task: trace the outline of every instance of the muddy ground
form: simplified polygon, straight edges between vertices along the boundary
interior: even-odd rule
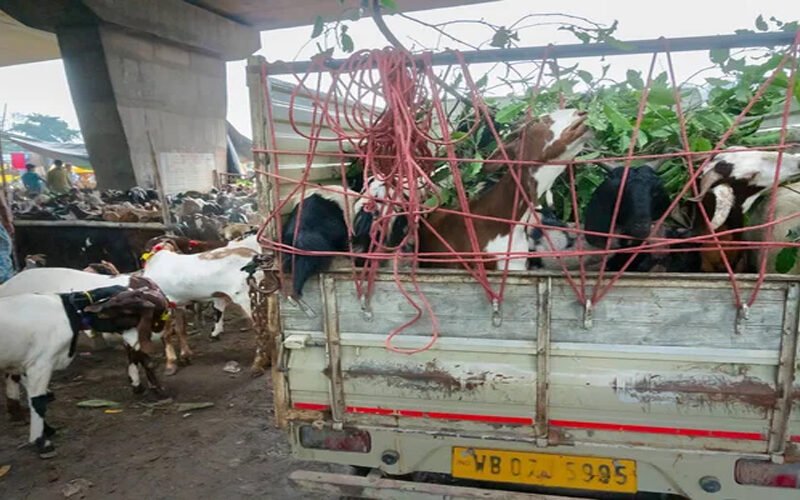
[[[5,464],[12,468],[0,479],[0,499],[64,499],[66,493],[75,493],[68,498],[208,499],[223,498],[227,500],[242,498],[307,499],[320,498],[293,489],[286,478],[291,471],[300,468],[329,471],[334,469],[326,465],[300,462],[292,459],[285,433],[274,426],[270,377],[251,378],[248,372],[254,344],[251,332],[241,332],[234,314],[219,342],[210,342],[204,333],[190,336],[195,356],[193,364],[182,368],[175,376],[162,379],[175,403],[212,402],[214,407],[187,412],[178,412],[174,404],[152,405],[159,399],[151,395],[134,396],[130,390],[125,371],[125,354],[120,346],[101,351],[89,351],[89,343],[83,343],[80,354],[67,370],[56,374],[51,386],[57,398],[48,408],[48,422],[60,430],[54,441],[59,456],[43,461],[29,448],[18,448],[28,437],[28,424],[11,424],[5,412],[5,403],[0,406],[0,474]],[[78,408],[75,403],[89,399],[103,399],[119,402],[121,412]],[[222,369],[228,361],[237,361],[243,370],[234,376]]]

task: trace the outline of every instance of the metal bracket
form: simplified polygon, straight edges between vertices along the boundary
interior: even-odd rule
[[[800,332],[800,287],[794,282],[786,291],[785,307],[782,325],[777,377],[775,382],[776,396],[769,427],[768,451],[773,463],[782,463],[785,459],[786,445],[789,440],[789,430],[792,411],[792,399],[795,380],[795,368],[798,358],[798,347]]]
[[[537,369],[536,378],[536,410],[534,422],[537,447],[549,447],[549,416],[548,405],[549,401],[550,351],[552,305],[551,301],[552,283],[551,278],[541,278],[537,284],[538,305],[537,310],[537,341],[536,362]]]
[[[750,317],[749,312],[749,306],[746,304],[742,304],[738,310],[737,313],[734,331],[736,335],[742,335],[744,328],[744,321],[748,321]]]
[[[495,298],[492,301],[492,325],[495,327],[500,327],[502,324],[502,320],[501,305],[499,300]]]
[[[583,328],[587,330],[592,328],[593,324],[593,308],[591,299],[587,299],[584,305],[583,314]]]

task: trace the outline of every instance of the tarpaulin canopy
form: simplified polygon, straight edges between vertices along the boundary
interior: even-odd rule
[[[39,154],[48,158],[59,159],[68,162],[76,163],[82,165],[89,165],[90,163],[88,154],[84,144],[76,143],[64,143],[46,142],[28,138],[20,135],[4,132],[3,136],[27,150],[31,152]]]

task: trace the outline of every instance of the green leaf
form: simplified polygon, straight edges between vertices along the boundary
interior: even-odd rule
[[[488,73],[484,75],[481,78],[475,82],[476,87],[479,89],[485,87],[488,82]]]
[[[800,78],[797,78],[795,84],[793,92],[795,98],[800,104]]]
[[[717,49],[712,49],[710,52],[710,58],[713,63],[717,64],[721,64],[725,62],[730,56],[730,50],[727,48],[719,48]]]
[[[397,4],[395,0],[380,0],[380,3],[382,7],[394,10],[397,10]]]
[[[671,89],[665,88],[651,88],[648,94],[648,102],[652,104],[659,105],[670,106],[675,104],[674,95]]]
[[[755,24],[756,28],[760,31],[768,31],[769,28],[767,23],[764,20],[762,15],[759,15],[756,19]]]
[[[324,19],[320,16],[316,16],[311,37],[312,39],[318,37],[323,33],[324,27]]]
[[[346,32],[342,32],[340,37],[341,41],[342,49],[346,52],[352,52],[354,49],[354,44],[352,39]]]
[[[713,146],[710,140],[704,137],[694,137],[691,142],[691,150],[695,152],[699,152],[708,151],[712,150]]]
[[[784,274],[792,270],[797,261],[798,253],[798,247],[789,247],[781,249],[776,258],[775,270],[779,273]]]
[[[603,109],[606,116],[614,128],[620,131],[627,131],[632,129],[631,125],[627,118],[618,111],[608,104],[604,104]]]
[[[495,116],[495,121],[501,124],[507,124],[513,122],[526,107],[527,103],[523,101],[515,102],[505,106],[499,110]]]
[[[626,73],[626,80],[629,85],[633,88],[639,90],[643,89],[644,85],[640,72],[633,70],[629,69]]]
[[[583,70],[577,70],[576,72],[577,76],[587,84],[590,84],[593,78],[592,74],[590,72]]]

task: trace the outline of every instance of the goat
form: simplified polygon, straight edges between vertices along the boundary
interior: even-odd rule
[[[745,233],[744,238],[749,241],[774,241],[783,242],[794,241],[789,236],[789,231],[796,231],[800,222],[797,217],[789,218],[793,215],[800,214],[800,181],[779,187],[776,193],[774,220],[787,219],[774,225],[772,229],[772,237],[768,238],[767,228],[751,229]],[[776,267],[777,257],[782,248],[776,247],[765,249],[758,249],[748,252],[749,261],[751,269],[759,269],[763,252],[767,252],[766,263],[766,273],[773,273],[777,271]],[[769,222],[768,214],[770,200],[767,194],[754,206],[749,219],[750,224],[756,226]],[[794,266],[786,272],[795,275],[800,274],[800,260],[796,260]]]
[[[420,228],[418,236],[419,253],[465,253],[479,251],[491,254],[507,254],[511,239],[510,253],[528,253],[528,241],[524,226],[513,222],[527,220],[531,215],[522,195],[514,202],[517,185],[509,169],[496,184],[489,188],[478,198],[470,201],[469,214],[505,219],[500,221],[477,218],[472,221],[479,248],[473,249],[470,241],[467,223],[463,215],[449,212],[434,212]],[[526,125],[519,137],[506,148],[510,157],[525,161],[546,162],[571,159],[580,152],[587,138],[586,114],[572,109],[567,109],[554,112]],[[565,169],[566,165],[547,165],[543,168],[525,164],[520,169],[521,184],[535,203],[538,194],[548,191],[559,174]],[[496,269],[500,260],[512,270],[524,270],[527,266],[527,257],[498,257],[487,264],[485,268]],[[420,262],[427,267],[460,267],[459,263],[435,262]]]
[[[120,275],[119,271],[113,263],[104,260],[99,263],[92,263],[82,270],[88,272],[104,275],[111,276],[115,276]]]
[[[382,181],[372,180],[368,185],[365,196],[339,186],[307,189],[302,200],[292,200],[294,205],[282,230],[282,242],[299,250],[321,252],[346,252],[351,245],[354,252],[369,252],[373,239],[372,231],[378,217],[388,217],[388,232],[379,223],[375,228],[377,237],[375,242],[380,249],[385,245],[396,246],[401,242],[407,231],[407,218],[393,215],[390,211],[395,209],[383,200],[387,199],[386,187]],[[334,259],[332,255],[302,255],[285,252],[283,258],[283,271],[292,273],[292,299],[301,300],[304,286],[310,277],[329,268]],[[347,230],[348,219],[352,226],[352,234]],[[362,261],[356,259],[356,264],[361,265]]]
[[[43,294],[74,293],[79,291],[112,286],[132,287],[131,276],[125,275],[111,276],[87,272],[66,268],[36,268],[19,273],[0,286],[0,298],[32,293]],[[139,352],[148,347],[139,342],[140,338],[144,340],[146,335],[140,335],[134,330],[122,334],[128,357],[128,374],[134,393],[140,393],[145,389],[141,383],[138,371],[141,367],[149,381],[156,380],[151,361],[146,352]]]
[[[561,221],[550,211],[542,211],[541,221],[543,225],[566,229],[547,229],[535,227],[528,231],[530,251],[545,255],[528,260],[530,268],[561,269],[562,265],[569,269],[578,269],[580,260],[577,255],[558,258],[546,256],[546,253],[557,251],[604,251],[608,242],[608,237],[601,235],[610,233],[612,217],[624,173],[624,166],[611,169],[608,176],[592,194],[583,217],[584,231],[597,234],[576,234],[574,227]],[[661,217],[669,205],[669,198],[660,178],[652,167],[646,165],[629,169],[613,233],[629,237],[613,239],[609,249],[614,250],[638,246],[650,235],[652,223]],[[648,253],[636,256],[626,270],[637,272],[653,271],[657,266],[669,271],[690,271],[692,266],[691,260],[672,253],[662,256]],[[630,259],[630,254],[620,252],[612,255],[607,261],[606,270],[617,271]],[[602,259],[602,253],[595,253],[584,256],[584,267],[588,270],[598,270]],[[660,236],[667,238],[677,238],[687,236],[676,230],[666,227]]]
[[[745,215],[761,194],[770,188],[773,184],[779,153],[772,151],[764,151],[729,148],[729,151],[718,154],[704,166],[700,179],[699,195],[691,200],[702,204],[707,214],[710,214],[710,229],[702,218],[696,217],[694,232],[699,235],[709,234],[713,231],[725,231],[743,228]],[[800,154],[783,153],[783,157],[778,182],[779,184],[800,175]],[[706,272],[725,272],[723,253],[718,250],[707,249],[702,251],[701,260],[701,271]],[[723,251],[735,273],[745,271],[747,264],[747,252],[732,249]],[[743,237],[742,231],[717,237],[722,242],[734,242],[741,241]],[[703,244],[707,246],[713,245],[713,240]]]
[[[24,260],[25,264],[23,270],[45,267],[47,263],[46,254],[33,254],[31,255],[26,255]]]
[[[55,430],[48,426],[45,419],[49,397],[47,391],[52,372],[66,368],[75,356],[78,332],[89,326],[100,331],[117,332],[128,330],[143,321],[148,321],[153,329],[154,308],[145,307],[150,316],[142,315],[141,303],[123,302],[121,308],[107,308],[102,304],[132,290],[124,286],[115,285],[85,291],[61,294],[22,294],[0,298],[0,315],[5,318],[0,340],[0,368],[10,373],[6,378],[6,391],[9,410],[19,409],[19,385],[22,375],[26,377],[26,387],[31,414],[29,442],[35,445],[42,459],[54,456],[54,448],[50,440]]]
[[[250,320],[252,314],[246,273],[241,270],[261,251],[254,235],[243,240],[231,242],[225,247],[191,255],[179,254],[166,249],[157,252],[148,258],[142,276],[154,280],[172,303],[180,307],[195,301],[212,300],[215,313],[215,325],[211,335],[212,340],[218,339],[223,329],[223,314],[228,304],[232,302],[240,307]],[[170,375],[176,373],[178,359],[171,342],[175,329],[167,327],[164,338],[166,357],[165,374]],[[182,359],[188,360],[192,354],[186,336],[183,317],[180,312],[174,320],[177,325]]]
[[[348,232],[345,211],[351,217],[353,212],[352,206],[358,198],[358,193],[336,186],[331,186],[325,189],[307,189],[303,198],[294,205],[282,230],[282,243],[303,251],[330,252],[345,252],[348,247]],[[283,271],[292,273],[292,297],[300,300],[306,281],[313,275],[328,269],[333,259],[332,255],[301,255],[288,253],[283,254]]]

